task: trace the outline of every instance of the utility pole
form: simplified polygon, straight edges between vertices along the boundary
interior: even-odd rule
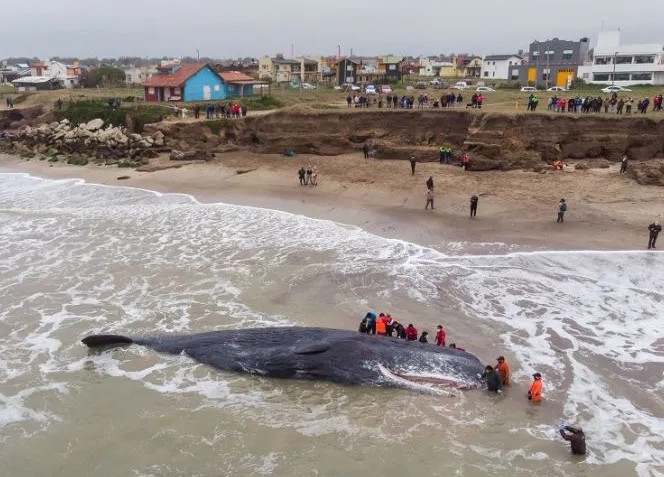
[[[612,85],[615,85],[616,65],[616,61],[617,55],[618,52],[614,52],[613,63],[613,70],[612,81]]]
[[[546,89],[548,90],[549,86],[550,76],[550,66],[549,47],[549,42],[547,41],[545,54],[546,56],[546,71],[547,69],[546,78]]]
[[[198,48],[196,49],[197,55],[197,60],[200,61],[200,57],[199,50]]]
[[[341,55],[340,51],[341,49],[340,45],[337,45],[338,51],[337,59],[339,59]]]

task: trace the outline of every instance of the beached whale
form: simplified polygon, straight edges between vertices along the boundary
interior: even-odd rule
[[[357,385],[392,386],[430,391],[436,385],[466,389],[480,386],[484,366],[477,357],[464,351],[382,336],[361,334],[355,331],[320,328],[296,327],[271,327],[220,331],[186,335],[171,335],[137,338],[115,335],[91,335],[81,341],[89,347],[105,347],[132,344],[144,345],[160,352],[174,354],[185,353],[196,361],[224,370],[278,378],[321,380]]]

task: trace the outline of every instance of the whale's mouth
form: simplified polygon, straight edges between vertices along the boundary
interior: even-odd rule
[[[454,377],[438,375],[418,375],[399,373],[392,371],[378,363],[378,368],[385,377],[399,385],[424,391],[441,393],[443,389],[448,390],[462,390],[475,388],[476,384],[464,381]]]

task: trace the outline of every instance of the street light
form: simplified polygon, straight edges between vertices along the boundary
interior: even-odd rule
[[[612,82],[612,86],[616,85],[615,84],[616,65],[617,52],[614,52],[613,63],[613,69]]]

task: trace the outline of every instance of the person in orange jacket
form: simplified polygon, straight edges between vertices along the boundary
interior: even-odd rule
[[[497,363],[495,367],[496,370],[500,375],[502,379],[502,385],[510,385],[510,370],[509,365],[503,356],[499,356],[497,359]]]
[[[532,375],[534,379],[528,392],[528,400],[531,400],[533,402],[541,402],[542,398],[542,394],[543,386],[542,377],[541,373],[537,372]]]

